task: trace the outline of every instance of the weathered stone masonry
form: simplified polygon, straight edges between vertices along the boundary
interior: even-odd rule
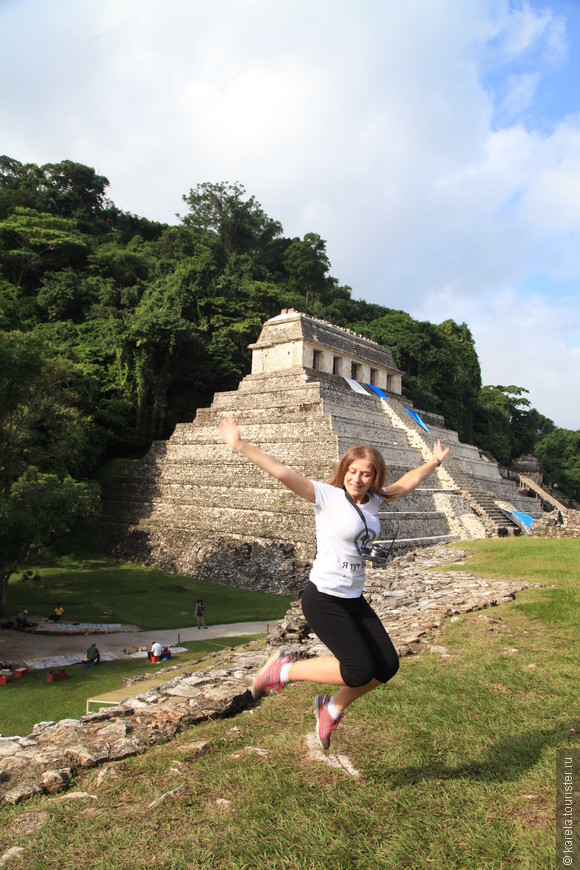
[[[136,561],[227,584],[299,595],[306,582],[315,547],[313,509],[223,444],[216,429],[222,417],[232,414],[238,420],[243,436],[309,477],[328,481],[340,455],[351,445],[362,442],[376,447],[383,453],[393,479],[430,457],[435,437],[452,447],[447,462],[407,498],[381,511],[381,537],[388,543],[396,536],[395,553],[437,543],[495,535],[509,523],[494,505],[497,498],[535,516],[542,514],[540,504],[533,499],[521,499],[515,484],[502,478],[497,465],[483,457],[476,447],[460,443],[456,432],[447,429],[441,416],[420,412],[430,431],[429,435],[404,410],[412,404],[401,395],[401,376],[390,351],[350,331],[291,310],[267,321],[253,349],[253,372],[242,380],[237,390],[216,394],[210,408],[198,410],[194,422],[179,424],[168,441],[154,443],[147,456],[120,475],[105,494],[105,535],[115,551]],[[367,390],[364,395],[354,391],[346,379],[357,373],[359,383],[373,383],[386,393],[388,401]]]

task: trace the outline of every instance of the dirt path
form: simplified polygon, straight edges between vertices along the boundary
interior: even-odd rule
[[[207,626],[205,630],[196,626],[162,631],[143,631],[136,626],[122,626],[120,631],[90,634],[45,634],[28,631],[20,631],[8,629],[0,629],[0,660],[22,664],[28,659],[77,654],[85,655],[87,648],[93,641],[101,651],[113,653],[117,658],[130,658],[124,651],[126,648],[146,646],[150,647],[153,642],[157,641],[163,645],[177,645],[186,641],[205,640],[251,634],[265,634],[276,621],[272,620]]]

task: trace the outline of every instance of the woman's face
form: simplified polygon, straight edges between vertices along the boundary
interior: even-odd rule
[[[344,479],[344,487],[348,493],[355,502],[361,503],[366,499],[367,493],[374,481],[375,477],[375,470],[373,465],[369,460],[363,459],[357,459],[348,466]]]

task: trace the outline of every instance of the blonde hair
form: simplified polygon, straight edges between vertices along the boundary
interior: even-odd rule
[[[375,474],[368,492],[377,495],[382,498],[388,500],[382,492],[387,483],[388,475],[388,471],[384,460],[380,452],[373,447],[365,445],[355,445],[347,450],[340,458],[338,464],[330,481],[330,485],[340,488],[344,487],[344,479],[350,465],[354,462],[361,459],[367,460],[372,464]]]

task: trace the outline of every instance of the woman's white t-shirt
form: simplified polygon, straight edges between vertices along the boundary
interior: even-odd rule
[[[320,592],[340,597],[357,598],[362,594],[365,581],[365,565],[360,553],[366,534],[363,522],[356,509],[349,502],[343,489],[316,481],[312,481],[315,491],[315,501],[314,505],[317,539],[317,552],[310,575],[310,579]],[[358,505],[365,517],[369,534],[368,543],[378,536],[380,529],[378,513],[382,500],[379,496],[369,494],[368,502]]]

